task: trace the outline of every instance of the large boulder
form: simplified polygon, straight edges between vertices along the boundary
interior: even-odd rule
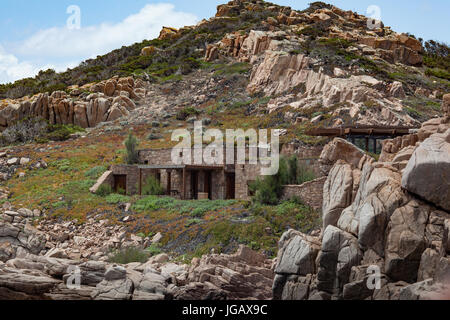
[[[321,165],[329,167],[333,165],[339,160],[343,160],[349,164],[356,168],[361,168],[361,160],[366,157],[365,153],[360,149],[351,143],[341,138],[335,138],[334,140],[325,146],[322,152],[319,160]]]
[[[450,129],[442,134],[435,134],[423,142],[414,152],[403,174],[402,183],[403,188],[416,195],[450,212]]]
[[[321,291],[327,292],[331,294],[339,294],[343,289],[344,285],[348,283],[352,267],[358,265],[362,259],[362,255],[356,237],[336,227],[329,225],[323,234],[322,249],[319,255],[318,282],[317,288]]]
[[[278,274],[288,274],[301,275],[305,276],[316,272],[315,261],[321,245],[318,239],[290,230],[282,238],[280,242],[280,250],[278,256],[278,262],[275,271]]]
[[[342,212],[346,208],[352,203],[353,185],[353,173],[351,165],[341,160],[339,160],[330,172],[324,186],[324,198],[322,211],[323,213],[323,226],[324,230],[330,225],[336,226]]]
[[[422,255],[426,248],[425,229],[430,213],[429,207],[416,200],[411,200],[408,204],[397,209],[392,215],[388,226],[387,233],[385,253],[385,273],[392,279],[398,281],[403,281],[411,283],[417,280],[419,267],[422,259]]]

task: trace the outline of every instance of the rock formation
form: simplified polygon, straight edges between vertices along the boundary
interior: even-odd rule
[[[129,247],[145,247],[149,245],[142,238],[132,235],[128,238],[125,229],[118,227],[106,226],[107,221],[98,222],[93,220],[82,226],[70,222],[59,225],[49,220],[45,220],[35,228],[31,226],[32,220],[41,215],[40,211],[33,211],[26,209],[6,210],[0,215],[0,299],[13,300],[33,300],[37,299],[52,300],[152,300],[178,299],[180,300],[207,299],[268,299],[272,297],[271,288],[274,276],[272,261],[242,245],[236,254],[226,255],[213,254],[204,256],[200,259],[194,258],[190,266],[170,262],[166,253],[155,256],[145,263],[131,263],[123,266],[107,262],[107,255],[111,250]]]
[[[320,237],[308,236],[292,230],[285,233],[280,241],[273,291],[275,299],[444,299],[450,291],[450,256],[448,239],[450,218],[450,187],[449,183],[450,123],[447,118],[433,120],[437,124],[431,128],[428,123],[416,134],[384,142],[382,155],[379,162],[367,161],[361,151],[338,138],[325,148],[320,161],[326,165],[335,162],[324,185],[323,229]],[[378,288],[373,277],[379,271]],[[419,134],[426,129],[427,134]]]
[[[52,124],[72,124],[77,125],[83,128],[95,127],[98,123],[113,121],[121,117],[129,115],[129,112],[136,108],[136,102],[145,97],[146,90],[141,80],[136,81],[132,78],[120,78],[116,77],[111,79],[80,88],[76,87],[71,87],[70,94],[63,91],[55,91],[50,95],[46,93],[37,95],[28,99],[20,99],[20,101],[12,102],[0,110],[0,128],[4,129],[18,121],[28,117],[40,117],[47,120]]]

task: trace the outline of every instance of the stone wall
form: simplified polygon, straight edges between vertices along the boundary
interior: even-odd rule
[[[324,184],[327,178],[326,177],[322,177],[311,181],[307,182],[300,185],[288,185],[284,186],[283,195],[283,200],[288,200],[297,197],[305,204],[317,210],[322,210]]]

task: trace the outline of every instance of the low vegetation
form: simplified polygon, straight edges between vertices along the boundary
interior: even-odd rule
[[[126,248],[112,253],[111,258],[110,256],[109,262],[113,263],[122,264],[126,264],[136,262],[144,263],[148,261],[148,260],[151,256],[150,252],[148,251],[137,248],[129,247],[131,248]]]
[[[308,168],[304,165],[299,165],[298,159],[295,155],[287,159],[282,157],[280,160],[278,174],[261,178],[260,178],[251,185],[250,186],[251,190],[254,195],[253,201],[258,204],[275,205],[279,204],[282,197],[283,186],[289,184],[301,184],[315,179],[315,174]]]
[[[70,138],[71,135],[78,132],[84,132],[84,129],[74,125],[51,124],[47,121],[40,118],[26,118],[5,129],[0,136],[0,145],[5,146],[17,144],[34,142],[41,143],[46,143],[50,141],[64,141]]]
[[[144,212],[162,210],[166,210],[175,213],[185,214],[188,213],[193,217],[202,217],[205,213],[218,210],[234,204],[237,201],[231,200],[216,200],[212,201],[208,200],[194,200],[190,201],[186,200],[179,200],[169,197],[148,196],[139,200],[134,204],[133,209],[137,211]]]
[[[124,142],[124,144],[126,148],[125,162],[129,165],[137,164],[139,161],[139,157],[138,148],[139,142],[137,138],[130,132],[127,138]]]

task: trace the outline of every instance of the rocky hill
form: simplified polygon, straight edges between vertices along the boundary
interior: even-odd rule
[[[449,271],[448,240],[450,188],[449,105],[450,70],[447,45],[431,41],[425,42],[408,34],[399,34],[381,23],[372,29],[373,21],[361,15],[317,1],[302,11],[262,1],[233,1],[218,7],[216,16],[179,30],[164,26],[159,38],[121,48],[60,74],[49,70],[35,77],[0,86],[0,181],[0,298],[25,299],[398,299],[430,298],[429,292],[440,294]],[[181,127],[191,128],[197,119],[210,128],[281,128],[281,141],[285,149],[293,145],[312,151],[307,161],[316,161],[321,149],[320,168],[313,173],[324,182],[322,212],[292,200],[273,205],[258,205],[240,201],[180,202],[119,194],[93,195],[88,190],[110,165],[124,163],[124,140],[130,131],[140,140],[139,148],[172,147],[171,132]],[[341,128],[346,126],[411,128],[411,135],[384,141],[382,155],[369,154],[344,140],[308,136],[307,132],[318,127]],[[367,290],[368,269],[380,268],[382,289]],[[71,290],[66,285],[76,269],[82,273],[82,290]]]

